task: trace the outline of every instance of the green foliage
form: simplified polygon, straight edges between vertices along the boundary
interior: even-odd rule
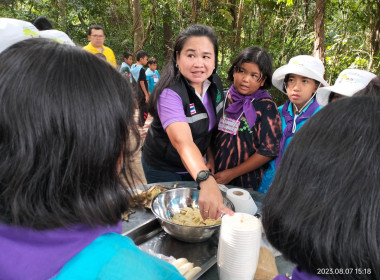
[[[314,25],[315,1],[296,0],[245,0],[242,17],[241,42],[239,46],[235,44],[236,22],[240,0],[201,0],[197,6],[197,23],[211,26],[217,31],[220,49],[218,71],[227,89],[231,84],[226,79],[231,62],[241,49],[254,45],[264,47],[272,56],[275,69],[287,63],[291,57],[301,54],[312,54],[314,38]],[[81,0],[21,0],[17,1],[2,1],[0,5],[0,16],[11,17],[31,21],[41,14],[50,19],[54,27],[67,33],[78,46],[87,45],[87,27],[92,24],[102,24],[107,37],[105,44],[113,49],[120,65],[124,51],[133,52],[133,16],[131,0],[107,0],[103,1]],[[372,54],[370,40],[372,26],[377,18],[377,1],[361,0],[326,0],[325,23],[325,55],[326,79],[332,83],[343,69],[353,67],[369,70],[379,75],[380,62],[379,53]],[[174,37],[182,30],[192,23],[192,7],[190,1],[180,0],[140,0],[145,30],[151,20],[151,29],[143,49],[159,60],[158,67],[161,71],[165,60],[165,55],[163,22],[165,13],[170,13],[172,19],[171,24]],[[278,105],[286,101],[286,95],[273,88],[270,91]]]

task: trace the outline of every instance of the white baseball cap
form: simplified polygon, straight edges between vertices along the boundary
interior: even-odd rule
[[[323,78],[325,70],[323,63],[318,59],[312,56],[306,55],[301,55],[291,58],[287,64],[279,68],[273,73],[272,80],[272,84],[278,89],[284,93],[287,94],[284,90],[284,79],[287,74],[294,74],[313,79],[319,82],[325,86],[329,85]]]
[[[32,24],[28,22],[16,19],[8,18],[0,18],[0,53],[10,46],[20,41],[27,39],[40,37],[38,29]]]
[[[368,84],[376,75],[370,72],[362,70],[356,69],[344,69],[339,75],[333,86],[326,87],[318,89],[316,97],[318,103],[322,106],[327,106],[330,92],[333,92],[349,97],[351,96],[360,90],[366,87]]]

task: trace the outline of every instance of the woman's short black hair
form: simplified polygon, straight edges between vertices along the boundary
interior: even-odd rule
[[[121,215],[128,207],[129,194],[126,185],[130,180],[126,184],[122,184],[117,170],[121,163],[123,151],[126,170],[130,170],[131,155],[138,147],[129,143],[132,137],[139,138],[138,132],[134,122],[134,104],[128,83],[112,66],[93,55],[79,48],[61,44],[45,39],[29,39],[11,46],[0,55],[0,202],[0,222],[38,229],[58,228],[73,224],[85,224],[90,226],[115,224],[121,219]]]
[[[380,98],[354,97],[343,99],[329,104],[311,118],[294,137],[286,151],[276,175],[263,203],[263,224],[268,240],[276,248],[288,259],[310,273],[315,274],[322,268],[329,268],[335,270],[335,275],[322,275],[327,279],[380,279],[380,142]],[[365,268],[372,270],[370,275],[358,275],[354,268]],[[339,274],[339,269],[351,269],[351,273]]]
[[[256,46],[252,46],[244,49],[240,52],[233,62],[228,72],[228,80],[232,82],[234,81],[233,74],[238,71],[243,63],[254,63],[258,66],[260,71],[262,75],[261,79],[266,79],[264,85],[260,89],[269,89],[272,85],[271,79],[273,70],[272,61],[271,57],[265,50],[261,48]]]

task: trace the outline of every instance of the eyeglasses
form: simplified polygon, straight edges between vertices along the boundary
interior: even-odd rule
[[[102,35],[91,35],[91,37],[98,38],[103,38],[106,36]]]

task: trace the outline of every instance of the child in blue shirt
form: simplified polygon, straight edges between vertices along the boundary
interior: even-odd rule
[[[151,57],[148,61],[148,67],[149,67],[146,71],[146,77],[148,82],[149,92],[150,93],[152,93],[153,89],[157,83],[160,77],[159,73],[157,69],[157,61],[155,58]]]
[[[289,63],[277,69],[272,76],[272,82],[274,86],[288,96],[289,100],[283,105],[278,108],[281,118],[283,135],[281,140],[279,153],[278,157],[270,162],[268,168],[264,173],[260,187],[258,191],[266,193],[275,175],[276,170],[280,163],[282,156],[294,135],[307,120],[321,108],[315,97],[318,88],[329,85],[323,78],[325,70],[323,63],[318,59],[312,56],[306,55],[300,55],[290,59]]]

